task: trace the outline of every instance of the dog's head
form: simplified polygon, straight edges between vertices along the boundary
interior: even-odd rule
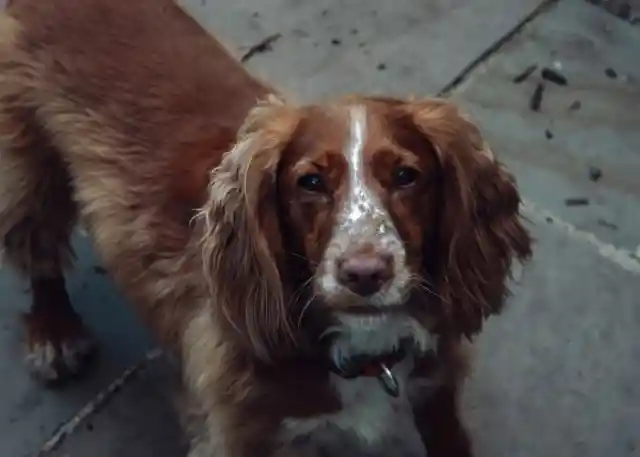
[[[239,133],[238,141],[211,176],[208,202],[203,210],[205,225],[203,244],[204,267],[217,309],[259,355],[266,359],[296,340],[301,316],[310,309],[319,314],[395,313],[408,306],[423,307],[423,314],[437,314],[441,324],[465,335],[476,333],[487,316],[500,311],[506,292],[506,282],[513,257],[523,260],[530,255],[530,238],[519,217],[519,195],[512,176],[497,162],[475,126],[450,103],[442,100],[411,101],[366,97],[352,98],[331,104],[296,107],[277,101],[256,107]]]

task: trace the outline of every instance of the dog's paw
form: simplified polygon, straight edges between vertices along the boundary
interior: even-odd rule
[[[76,376],[82,372],[95,349],[95,345],[92,339],[88,337],[82,337],[71,340],[58,342],[48,341],[42,341],[28,345],[25,357],[25,362],[32,375],[42,382],[55,384]]]
[[[78,316],[71,317],[65,321],[57,320],[40,321],[35,314],[25,315],[26,345],[25,362],[31,374],[39,381],[49,385],[57,385],[81,374],[87,366],[96,350],[96,344],[84,327]]]

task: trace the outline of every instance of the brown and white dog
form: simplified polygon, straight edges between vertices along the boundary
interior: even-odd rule
[[[465,369],[462,342],[480,330],[484,319],[502,309],[511,261],[529,257],[531,240],[519,217],[519,194],[510,174],[497,162],[474,124],[447,101],[352,97],[301,107],[284,100],[244,70],[220,44],[170,0],[13,0],[0,21],[0,230],[7,260],[32,283],[33,306],[24,319],[30,369],[45,381],[58,381],[78,372],[92,347],[91,339],[69,301],[62,272],[72,258],[69,235],[78,219],[85,224],[107,269],[161,341],[179,357],[195,421],[190,457],[310,456],[321,448],[372,452],[402,426],[421,439],[430,457],[459,457],[472,455],[470,443],[458,418],[457,401]]]

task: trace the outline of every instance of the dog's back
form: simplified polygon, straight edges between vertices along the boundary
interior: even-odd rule
[[[172,172],[187,161],[175,157],[205,146],[197,143],[225,140],[229,142],[251,106],[265,93],[265,88],[250,77],[227,52],[190,17],[170,0],[55,0],[44,2],[36,0],[14,0],[3,21],[4,36],[0,56],[2,75],[0,87],[0,104],[8,136],[15,134],[15,122],[37,129],[50,140],[75,168],[75,160],[92,160],[98,157],[112,165],[117,160],[122,168],[131,168],[134,182],[146,174],[153,176],[152,186],[158,186],[159,167],[168,166]],[[180,183],[173,183],[180,197],[187,197]]]
[[[180,276],[180,262],[191,235],[190,220],[205,196],[208,174],[235,137],[235,133],[252,105],[268,91],[263,85],[251,77],[221,45],[171,0],[13,0],[0,19],[0,233],[6,257],[32,283],[35,319],[43,319],[43,301],[68,302],[61,271],[70,261],[69,237],[78,215],[89,229],[104,263],[160,333],[178,332],[176,298],[194,286],[185,278],[195,270],[183,265],[184,277]],[[41,366],[33,369],[46,378]],[[33,364],[53,365],[40,359]]]

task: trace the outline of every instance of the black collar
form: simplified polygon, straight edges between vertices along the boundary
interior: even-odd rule
[[[379,381],[384,391],[391,396],[398,397],[400,393],[400,386],[391,369],[408,356],[408,349],[402,344],[399,348],[391,352],[373,356],[369,355],[356,356],[346,360],[339,366],[332,360],[329,364],[330,371],[346,379],[354,379],[360,377],[376,377]]]
[[[374,356],[368,355],[359,355],[346,360],[339,366],[332,362],[330,364],[330,370],[344,378],[349,379],[360,377],[377,377],[384,372],[383,366],[390,370],[407,356],[407,350],[403,347],[391,352]]]

